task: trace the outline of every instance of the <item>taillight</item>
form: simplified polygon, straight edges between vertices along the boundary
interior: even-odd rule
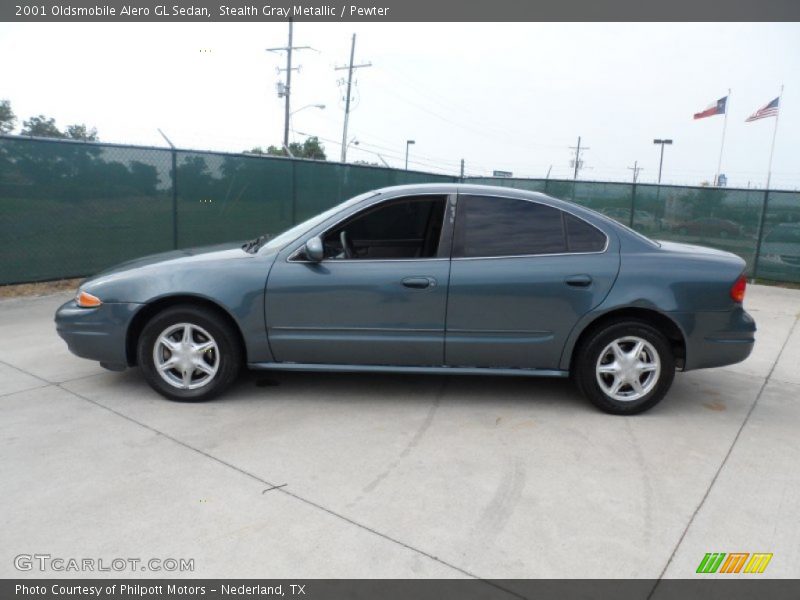
[[[743,275],[741,275],[732,286],[730,290],[730,296],[735,302],[739,303],[743,302],[745,294],[746,288],[746,277]]]

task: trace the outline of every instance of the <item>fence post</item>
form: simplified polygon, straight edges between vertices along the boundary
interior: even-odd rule
[[[296,223],[296,162],[292,160],[291,196],[291,213],[290,211],[291,224],[293,227]]]
[[[171,150],[171,161],[172,165],[171,169],[172,181],[172,209],[173,231],[173,248],[178,250],[178,194],[177,171],[177,152],[173,147]]]
[[[755,282],[758,271],[758,265],[763,237],[765,223],[769,197],[769,189],[766,189],[764,195],[758,229],[752,274],[751,275],[751,283]]]
[[[634,220],[635,206],[637,185],[635,181],[632,185],[630,213],[629,226],[632,230],[634,227]]]

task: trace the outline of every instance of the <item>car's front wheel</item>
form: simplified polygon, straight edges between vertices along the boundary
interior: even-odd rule
[[[579,388],[593,404],[608,413],[623,415],[640,413],[654,406],[665,396],[673,381],[675,369],[673,354],[668,340],[659,330],[642,321],[628,320],[612,323],[592,333],[579,348],[576,356],[574,378]]]
[[[141,333],[137,350],[138,362],[148,383],[159,393],[172,400],[195,402],[208,400],[224,391],[236,379],[242,363],[242,353],[236,334],[223,318],[212,311],[198,306],[182,305],[165,309],[150,320]]]

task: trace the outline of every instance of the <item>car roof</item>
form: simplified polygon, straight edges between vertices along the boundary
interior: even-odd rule
[[[527,199],[562,207],[571,207],[582,208],[580,205],[555,198],[539,192],[498,185],[469,184],[452,182],[445,182],[441,183],[431,183],[409,184],[381,188],[375,191],[382,195],[431,194],[431,193],[448,194],[456,193],[463,194],[477,194]]]

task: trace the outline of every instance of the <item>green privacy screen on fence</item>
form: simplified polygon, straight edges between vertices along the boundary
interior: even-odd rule
[[[275,234],[339,202],[367,190],[406,183],[459,181],[456,177],[375,167],[268,157],[0,136],[0,283],[26,282],[87,275],[128,259],[165,250],[246,239],[265,233]],[[542,192],[595,209],[653,238],[701,244],[735,252],[747,261],[750,274],[758,260],[757,276],[783,281],[800,281],[800,193],[595,182],[520,179],[468,178],[466,182],[508,186]]]
[[[276,234],[292,225],[361,192],[390,185],[419,182],[456,181],[453,177],[372,167],[289,159],[126,146],[7,137],[0,137],[0,237],[1,241],[0,284],[43,280],[87,275],[129,259],[166,250],[252,238],[263,233]],[[176,168],[175,182],[172,176],[173,154]]]

